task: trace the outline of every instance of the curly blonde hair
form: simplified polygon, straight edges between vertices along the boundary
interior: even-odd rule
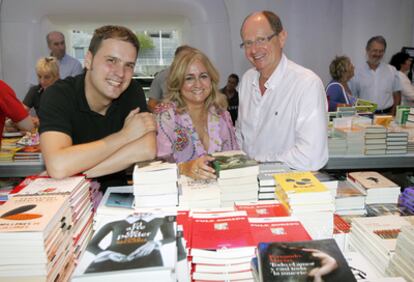
[[[349,71],[351,63],[350,59],[346,56],[336,56],[334,60],[330,63],[329,69],[331,75],[334,80],[341,81],[346,73]]]
[[[187,110],[187,106],[181,94],[181,89],[185,81],[186,71],[189,66],[194,62],[198,60],[206,67],[209,77],[210,75],[212,89],[210,94],[207,98],[204,103],[206,110],[209,110],[211,106],[214,106],[219,114],[227,109],[227,100],[225,95],[219,92],[218,88],[219,78],[219,74],[217,70],[206,55],[198,49],[192,48],[175,57],[173,62],[170,68],[170,72],[167,81],[168,94],[167,94],[163,102],[174,102],[177,106],[177,112],[183,112]]]

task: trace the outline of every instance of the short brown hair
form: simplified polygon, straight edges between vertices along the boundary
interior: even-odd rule
[[[208,110],[211,106],[215,106],[218,112],[226,111],[227,107],[227,100],[224,94],[220,93],[218,89],[219,77],[219,73],[206,55],[199,50],[194,48],[191,48],[179,56],[175,57],[173,62],[170,68],[170,72],[167,80],[168,94],[166,95],[165,102],[172,102],[176,103],[178,112],[184,112],[186,109],[186,104],[181,95],[181,89],[185,81],[186,70],[191,64],[197,60],[199,60],[206,68],[211,80],[212,90],[205,102],[205,108]]]
[[[274,13],[274,12],[266,10],[260,12],[259,13],[263,14],[265,18],[266,18],[270,25],[272,30],[278,35],[283,29],[283,26],[279,16]],[[248,18],[257,13],[258,12],[253,12],[246,17],[243,22],[240,30],[240,34],[242,37],[242,30],[245,23]]]
[[[99,49],[101,45],[103,40],[108,39],[116,39],[131,43],[136,49],[137,57],[140,48],[140,44],[138,39],[136,35],[129,29],[125,27],[121,26],[111,25],[107,25],[96,29],[91,40],[91,41],[88,49],[94,56]]]
[[[334,80],[340,81],[345,73],[349,71],[349,66],[351,63],[349,57],[345,56],[336,56],[334,60],[330,63],[329,70],[331,75]]]

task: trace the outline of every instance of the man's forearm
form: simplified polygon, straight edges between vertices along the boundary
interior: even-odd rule
[[[401,92],[399,91],[393,93],[393,104],[391,114],[395,116],[396,112],[397,106],[400,105],[401,101]]]
[[[104,160],[93,167],[84,172],[89,177],[97,177],[120,171],[127,168],[133,164],[140,161],[149,160],[155,158],[156,154],[156,137],[155,132],[150,132],[145,135],[141,138],[123,146],[123,147],[113,153]]]

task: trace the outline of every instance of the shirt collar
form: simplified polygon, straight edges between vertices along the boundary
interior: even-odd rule
[[[280,61],[276,68],[271,75],[267,81],[266,80],[265,87],[268,89],[272,89],[276,87],[276,86],[282,78],[285,72],[288,60],[286,56],[282,52],[282,56]],[[252,85],[258,87],[259,85],[259,78],[260,74],[257,70],[255,73],[256,74],[252,82]]]

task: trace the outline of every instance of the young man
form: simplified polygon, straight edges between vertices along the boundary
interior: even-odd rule
[[[247,58],[254,67],[246,72],[243,76],[239,90],[239,108],[238,119],[236,123],[236,134],[242,150],[255,159],[261,161],[281,161],[293,168],[301,170],[317,170],[324,166],[328,159],[327,138],[327,121],[326,117],[327,105],[324,88],[320,78],[311,71],[302,67],[287,59],[282,50],[286,41],[287,35],[278,16],[270,11],[252,13],[244,21],[241,28],[242,45]]]
[[[228,106],[227,110],[228,110],[231,116],[233,124],[234,126],[237,119],[239,100],[239,96],[238,92],[236,88],[237,88],[239,82],[239,78],[237,74],[233,73],[229,75],[226,86],[221,89],[220,91],[227,96]]]
[[[384,37],[380,36],[374,36],[367,41],[366,48],[366,52],[367,62],[357,68],[355,75],[350,81],[349,85],[353,95],[379,104],[376,113],[383,114],[391,114],[395,115],[396,107],[401,103],[401,86],[397,70],[392,66],[382,61],[386,48],[386,41]]]
[[[65,37],[61,32],[57,31],[53,31],[48,33],[46,37],[48,47],[50,51],[50,55],[57,58],[59,62],[59,68],[60,78],[63,79],[69,76],[76,76],[82,73],[82,66],[80,62],[76,59],[66,54],[66,50]]]
[[[139,43],[134,33],[125,27],[117,26],[103,26],[95,31],[85,58],[86,74],[61,80],[47,88],[42,97],[40,111],[40,137],[41,147],[47,170],[50,176],[57,178],[61,178],[82,172],[89,177],[97,177],[121,171],[136,162],[154,158],[156,154],[156,142],[155,137],[156,123],[151,113],[142,113],[147,110],[144,93],[135,81],[131,81],[139,49]],[[100,180],[104,187],[108,185],[119,185],[123,183],[115,180],[120,175],[112,175]]]

